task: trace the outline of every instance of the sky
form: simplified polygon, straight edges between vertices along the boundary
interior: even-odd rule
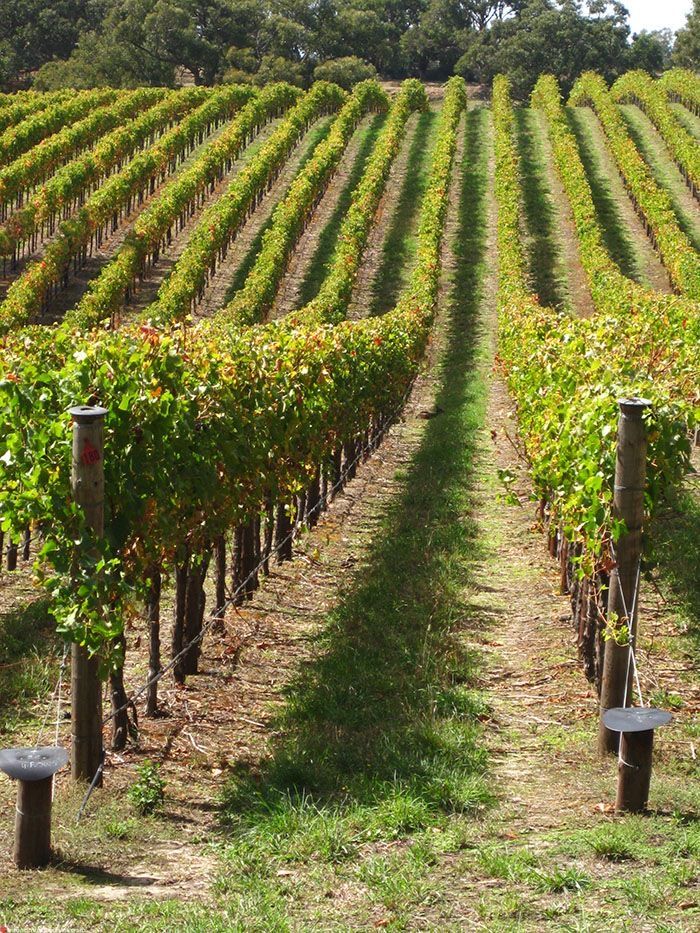
[[[651,30],[655,29],[668,28],[675,31],[685,24],[685,20],[693,5],[692,0],[622,0],[630,13],[630,24],[632,32],[638,32],[644,29]]]

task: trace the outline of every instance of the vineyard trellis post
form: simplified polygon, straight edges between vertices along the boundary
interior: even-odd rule
[[[102,695],[97,658],[89,656],[85,647],[74,643],[71,650],[71,772],[74,780],[91,781],[98,770],[103,757],[102,732]],[[104,423],[105,409],[91,406],[78,406],[70,410],[73,420],[73,437],[71,482],[74,501],[83,509],[88,527],[100,538],[104,532]]]
[[[646,469],[647,439],[643,414],[650,404],[648,400],[633,397],[620,400],[613,508],[614,517],[624,522],[626,530],[616,544],[615,563],[611,573],[607,612],[608,624],[615,625],[616,635],[626,627],[625,637],[620,644],[616,636],[609,638],[605,643],[600,699],[599,752],[603,755],[607,753],[618,753],[620,734],[605,727],[603,718],[607,709],[628,706],[631,693],[632,663],[631,655],[637,633],[639,567],[641,557]]]

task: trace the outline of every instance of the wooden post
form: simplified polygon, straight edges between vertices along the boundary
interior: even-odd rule
[[[17,569],[18,553],[18,546],[16,542],[8,538],[7,559],[7,571],[14,571]]]
[[[73,779],[91,782],[103,758],[102,729],[102,697],[97,658],[89,658],[85,647],[73,643],[71,657],[71,708],[71,770]],[[104,529],[104,487],[103,432],[105,409],[91,406],[80,406],[70,410],[73,421],[72,490],[75,502],[83,508],[87,523],[96,536],[102,536]]]
[[[644,731],[620,733],[620,756],[618,766],[618,779],[616,803],[616,810],[624,812],[644,812],[647,806],[651,779],[654,730],[650,729]]]
[[[149,636],[149,667],[148,674],[149,684],[146,694],[146,716],[155,717],[158,712],[158,683],[155,679],[161,672],[160,645],[160,610],[161,588],[162,579],[160,569],[154,566],[151,570],[150,575],[151,584],[147,604],[147,617]]]
[[[647,443],[643,413],[650,403],[645,399],[632,398],[619,400],[620,409],[613,509],[614,517],[625,521],[626,531],[616,543],[616,564],[611,574],[608,601],[608,620],[614,615],[617,619],[616,626],[626,626],[629,633],[629,642],[634,645],[637,629],[638,602],[635,595],[641,553]],[[619,645],[614,639],[608,639],[605,645],[600,702],[600,715],[598,748],[600,754],[617,753],[619,746],[619,733],[606,728],[603,718],[608,709],[627,706],[631,697],[631,683],[630,644]]]
[[[277,562],[281,563],[292,559],[292,549],[293,545],[292,536],[293,525],[288,508],[284,503],[280,503],[277,507],[276,532],[275,547],[277,558]]]
[[[48,863],[51,853],[51,817],[53,782],[53,775],[38,781],[18,781],[15,823],[15,834],[13,858],[17,868],[24,869],[42,867]]]
[[[223,533],[222,535],[217,536],[215,543],[215,604],[214,611],[221,623],[217,625],[217,629],[223,630],[223,619],[226,603],[226,584],[227,562],[227,552],[226,537]]]
[[[68,762],[68,754],[62,747],[38,747],[5,749],[0,751],[0,768],[10,779],[18,781],[13,856],[16,866],[21,869],[42,867],[49,861],[51,853],[51,815],[53,791],[53,775]]]

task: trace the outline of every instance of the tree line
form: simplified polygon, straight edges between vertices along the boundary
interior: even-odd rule
[[[686,26],[675,36],[668,30],[631,34],[627,10],[621,2],[602,0],[453,0],[0,0],[0,82],[6,91],[30,86],[42,90],[70,87],[169,85],[182,81],[208,85],[224,81],[243,81],[262,84],[281,79],[302,86],[322,77],[347,85],[376,74],[389,78],[417,77],[442,81],[455,72],[473,82],[490,83],[496,73],[507,74],[516,95],[527,95],[541,72],[554,73],[566,91],[583,71],[594,69],[610,80],[632,67],[659,73],[673,63],[693,68],[700,66],[700,0],[696,0]]]

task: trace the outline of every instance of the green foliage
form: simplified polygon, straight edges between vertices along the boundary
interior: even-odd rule
[[[375,81],[360,84],[341,113],[328,139],[318,150],[275,211],[270,229],[266,232],[260,252],[244,286],[221,312],[219,320],[234,321],[240,324],[252,324],[262,319],[272,302],[294,244],[302,234],[305,221],[311,214],[316,200],[339,161],[349,138],[361,116],[371,107],[387,106],[388,102]],[[387,180],[389,170],[405,132],[405,124],[414,107],[425,104],[425,96],[416,95],[414,82],[406,82],[393,104],[387,120],[374,147],[340,230],[336,250],[313,307],[324,300],[330,291],[334,290],[334,299],[340,305],[347,301],[354,282],[354,276],[378,202]]]
[[[404,83],[392,106],[390,113],[365,167],[364,173],[352,196],[351,203],[340,229],[335,250],[326,275],[316,296],[308,305],[287,318],[293,323],[313,318],[326,322],[335,322],[345,317],[347,305],[355,285],[364,249],[395,158],[405,136],[407,121],[412,112],[427,108],[427,99],[424,88],[418,81],[410,79]],[[464,93],[462,79],[457,79],[450,85],[452,92],[446,99],[443,114],[445,120],[454,119],[455,110],[461,113],[462,105],[459,88]],[[423,307],[433,305],[431,297]]]
[[[118,640],[131,597],[138,594],[148,576],[147,567],[170,558],[186,542],[196,551],[206,540],[261,510],[266,500],[287,501],[310,480],[310,474],[341,442],[364,432],[370,418],[392,416],[414,374],[425,345],[437,295],[440,245],[457,124],[466,99],[462,80],[449,83],[419,229],[418,261],[410,288],[397,309],[383,318],[331,326],[305,321],[304,326],[274,325],[247,330],[204,324],[189,333],[133,326],[114,332],[96,332],[77,342],[74,330],[35,328],[6,339],[0,361],[0,418],[7,427],[0,464],[0,509],[6,530],[23,528],[32,521],[46,530],[42,559],[50,570],[47,578],[61,630],[69,637],[106,654]],[[77,397],[99,401],[107,408],[106,430],[107,534],[101,542],[93,541],[69,493],[68,409]]]
[[[665,490],[680,480],[688,461],[688,428],[699,418],[695,394],[700,366],[697,335],[700,322],[697,307],[687,300],[650,293],[624,278],[606,253],[584,170],[553,78],[539,81],[533,100],[545,114],[559,173],[571,203],[584,267],[588,275],[597,314],[589,320],[575,320],[540,305],[529,290],[520,230],[520,184],[507,79],[498,79],[494,91],[497,165],[496,190],[499,205],[500,295],[501,313],[499,355],[518,406],[521,434],[531,463],[537,494],[551,504],[553,519],[570,539],[584,545],[583,572],[592,572],[594,561],[622,531],[612,518],[611,505],[618,398],[632,393],[651,398],[655,404],[649,425],[650,454],[647,507],[654,511]]]
[[[640,847],[635,832],[635,825],[621,823],[616,825],[608,825],[602,826],[589,834],[589,844],[597,856],[613,862],[620,862],[636,859]]]
[[[700,78],[695,72],[681,68],[674,68],[663,75],[659,80],[658,85],[675,99],[679,100],[696,113],[700,113]]]
[[[347,56],[339,58],[327,60],[316,66],[313,73],[314,81],[330,81],[348,90],[360,82],[377,77],[377,70],[373,65],[356,56]]]
[[[283,123],[238,175],[219,200],[204,211],[174,271],[160,287],[156,301],[145,312],[145,319],[161,325],[184,319],[192,308],[219,256],[244,223],[252,202],[265,190],[307,130],[310,123],[322,113],[336,109],[343,102],[345,94],[339,87],[321,82],[305,95],[287,116]],[[355,96],[352,110],[361,98]]]
[[[53,59],[42,65],[33,78],[32,87],[41,91],[49,91],[64,88],[83,88],[106,87],[136,88],[145,85],[171,87],[175,84],[175,70],[173,64],[153,57],[147,50],[133,46],[128,46],[116,40],[113,30],[104,31],[92,30],[80,35],[74,49],[68,58]]]
[[[165,782],[161,774],[160,766],[147,760],[137,768],[137,780],[127,789],[127,797],[138,813],[143,816],[151,814],[158,810],[162,806],[165,795]]]
[[[44,108],[39,112],[7,128],[0,136],[0,164],[5,165],[11,162],[44,139],[64,127],[88,115],[94,108],[113,103],[119,95],[113,89],[94,91],[86,91],[73,95]]]
[[[98,3],[93,3],[88,0],[52,0],[48,3],[43,0],[12,0],[2,4],[2,15],[0,19],[0,83],[14,86],[27,81],[28,75],[46,62],[56,58],[67,58],[79,37],[84,31],[98,27],[102,17],[102,6]]]
[[[657,184],[648,166],[634,144],[621,113],[614,103],[602,78],[595,74],[587,73],[578,80],[571,93],[569,104],[576,105],[590,102],[601,122],[616,162],[631,196],[646,219],[673,282],[680,292],[696,300],[700,300],[700,257],[687,236],[680,228],[669,193]],[[683,153],[688,172],[700,173],[696,143],[669,113],[665,133],[679,142],[674,153],[681,155],[679,147],[685,142]],[[626,80],[623,89],[633,83],[636,95],[650,102],[657,120],[666,106],[656,96],[650,81],[646,82],[636,75]]]
[[[531,0],[520,5],[514,16],[495,21],[491,28],[472,36],[463,56],[457,63],[455,72],[490,83],[497,74],[508,75],[515,96],[526,98],[542,73],[554,74],[567,92],[581,73],[594,68],[610,79],[623,72],[627,66],[629,29],[625,10],[618,4],[598,4],[595,14],[589,17],[578,0],[568,0],[564,3],[554,3],[549,0]]]
[[[208,92],[195,89],[170,94],[129,121],[108,133],[92,150],[78,155],[49,178],[26,204],[15,211],[0,229],[0,254],[10,256],[18,245],[33,235],[45,221],[49,221],[86,193],[93,184],[97,184],[122,160],[126,160],[151,137],[166,130],[173,120],[183,116],[207,99]],[[31,184],[31,168],[27,179],[23,169],[32,165],[38,157],[33,150],[23,158],[18,185]],[[20,160],[7,167],[6,172],[10,175]],[[143,102],[148,105],[152,91],[148,90]],[[4,171],[0,178],[6,177]]]
[[[651,73],[657,74],[670,67],[673,49],[674,37],[670,29],[651,30],[643,30],[633,36],[629,51],[628,66],[631,70],[639,69]]]
[[[664,90],[645,73],[640,71],[632,71],[620,77],[610,90],[615,101],[631,100],[639,104],[661,134],[671,153],[684,175],[695,187],[700,188],[700,156],[696,139],[685,128],[669,105]]]
[[[145,109],[161,100],[165,93],[162,89],[142,88],[135,91],[118,94],[112,104],[96,107],[91,103],[88,115],[52,135],[39,146],[20,156],[0,170],[0,202],[6,205],[21,194],[28,192],[54,175],[63,163],[72,161],[81,151],[102,139],[107,132],[121,126],[127,121],[138,117]]]
[[[48,289],[62,280],[72,258],[89,243],[91,236],[124,208],[132,197],[145,189],[151,181],[168,168],[215,121],[225,119],[247,102],[254,93],[250,87],[231,86],[222,88],[212,93],[204,91],[204,102],[168,131],[148,149],[139,153],[90,195],[79,211],[60,225],[57,234],[43,252],[41,259],[33,262],[8,290],[5,300],[0,306],[0,332],[9,327],[25,323],[38,314]],[[41,197],[29,205],[21,220],[23,238],[28,235],[27,227],[35,230],[39,218],[49,207]],[[95,169],[94,153],[89,153],[79,164],[80,183],[83,188]],[[142,139],[143,126],[135,133],[133,124],[141,122],[136,119],[127,132],[132,148],[134,134]],[[63,176],[58,184],[52,179],[51,194],[58,186],[57,200],[63,200]],[[106,160],[108,166],[119,165],[120,159],[112,151]],[[76,166],[69,166],[67,174],[71,187],[75,180]],[[14,214],[8,225],[12,231],[16,222]],[[160,113],[157,122],[164,118]]]
[[[456,71],[469,79],[490,83],[497,72],[508,73],[519,96],[526,96],[543,70],[552,71],[567,89],[583,71],[595,68],[611,80],[631,66],[660,71],[670,59],[672,37],[668,30],[630,36],[627,11],[621,4],[575,0],[360,0],[284,0],[113,0],[107,5],[79,0],[50,0],[37,11],[38,0],[18,0],[0,31],[0,82],[13,86],[33,79],[37,89],[105,87],[133,87],[139,84],[172,86],[183,73],[200,86],[221,81],[266,84],[280,81],[306,87],[314,80],[329,80],[347,88],[378,73],[392,78],[417,77],[443,81]],[[693,57],[694,14],[681,34],[676,53],[679,64],[696,67]]]
[[[148,258],[156,252],[178,218],[182,216],[205,189],[219,178],[227,163],[236,159],[247,144],[249,136],[255,133],[268,121],[281,114],[298,99],[298,92],[289,85],[278,84],[267,87],[259,96],[255,94],[219,137],[202,151],[141,213],[113,259],[108,263],[80,301],[64,318],[65,326],[84,328],[95,325],[117,313],[124,304],[129,289],[146,265]],[[314,97],[320,110],[333,104],[338,97],[333,91],[320,86]]]
[[[700,67],[700,0],[693,0],[693,7],[687,18],[685,26],[678,31],[673,53],[673,60],[676,65],[695,71]]]

